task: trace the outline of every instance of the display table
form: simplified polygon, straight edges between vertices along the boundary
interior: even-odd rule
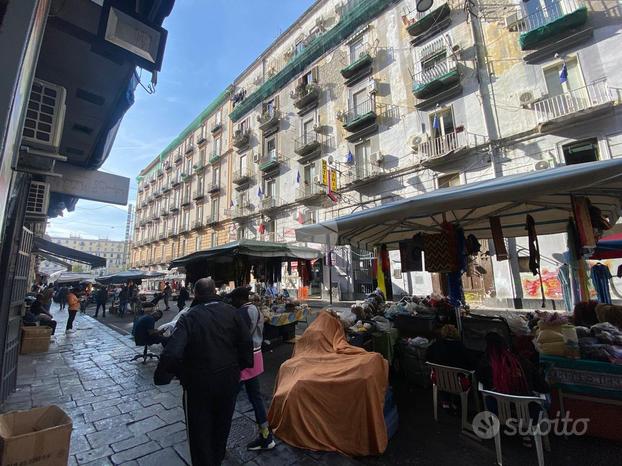
[[[264,340],[269,342],[279,337],[284,341],[292,340],[295,336],[295,329],[298,321],[308,321],[309,310],[305,308],[291,312],[287,312],[276,314],[267,319],[266,320],[264,326]]]
[[[540,362],[545,368],[547,380],[551,387],[553,395],[552,415],[559,411],[562,418],[567,412],[569,417],[573,419],[584,418],[590,419],[587,434],[594,436],[622,442],[622,366],[612,364],[605,362],[586,360],[578,360],[554,356],[540,355]]]

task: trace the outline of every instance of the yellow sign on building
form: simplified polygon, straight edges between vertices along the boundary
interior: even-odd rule
[[[331,170],[330,173],[330,187],[333,192],[337,191],[337,174],[336,170]]]
[[[321,181],[322,179],[322,185],[327,186],[329,177],[328,170],[328,164],[326,160],[322,160],[321,162],[322,172]]]

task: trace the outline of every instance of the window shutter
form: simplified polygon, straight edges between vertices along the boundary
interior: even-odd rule
[[[315,66],[312,70],[311,72],[313,83],[318,83],[319,81],[319,70],[318,66]]]

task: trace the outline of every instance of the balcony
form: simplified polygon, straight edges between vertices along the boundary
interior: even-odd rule
[[[437,62],[431,67],[419,73],[414,77],[412,91],[415,97],[418,99],[427,101],[433,97],[441,97],[446,98],[450,96],[448,93],[455,91],[461,92],[460,79],[457,61],[452,57],[447,57],[442,60]]]
[[[571,121],[577,121],[592,118],[611,109],[614,104],[614,96],[605,80],[600,80],[583,87],[555,96],[551,97],[535,102],[533,106],[539,131],[546,132],[558,127],[565,126]]]
[[[281,157],[276,151],[272,151],[260,160],[258,166],[259,170],[265,173],[274,171],[279,168],[280,164],[282,161]]]
[[[191,144],[186,148],[185,153],[186,156],[191,155],[194,151],[194,146],[195,145]]]
[[[233,146],[237,149],[241,149],[249,145],[250,139],[250,129],[244,130],[236,130],[233,136],[233,142],[232,140]]]
[[[317,106],[321,89],[319,85],[315,83],[310,83],[299,86],[289,94],[293,102],[295,107],[299,109],[298,114],[301,115],[314,108]]]
[[[264,137],[275,133],[279,129],[280,113],[277,109],[271,109],[264,111],[261,115],[256,118],[259,123],[259,128],[263,133]]]
[[[162,208],[161,210],[160,208],[160,215],[161,217],[165,217],[168,216],[169,212],[170,211],[166,208]]]
[[[178,231],[176,227],[170,227],[168,231],[168,236],[176,236],[178,233]]]
[[[197,163],[193,165],[193,169],[196,173],[200,173],[201,172],[205,169],[206,165],[204,161],[202,160]]]
[[[420,156],[421,163],[426,167],[430,167],[455,160],[456,157],[463,154],[469,150],[471,146],[467,131],[446,133],[444,136],[432,138],[422,142],[418,145],[417,152]]]
[[[311,131],[304,134],[295,140],[294,152],[300,157],[299,162],[304,163],[313,159],[321,155],[321,145],[319,135],[315,131]]]
[[[160,211],[157,211],[151,214],[151,220],[154,221],[159,220],[160,218]]]
[[[281,207],[281,203],[276,197],[270,196],[266,196],[261,200],[260,205],[260,211],[265,212],[269,212],[277,209]]]
[[[520,32],[519,43],[522,50],[528,50],[538,48],[561,36],[565,36],[575,31],[587,22],[588,12],[587,8],[581,1],[575,0],[559,0],[555,1],[547,2],[546,6],[532,14],[519,19],[517,18],[515,23],[508,24],[509,27]]]
[[[212,153],[209,158],[209,162],[210,164],[214,164],[218,163],[221,159],[221,154],[219,153]]]
[[[187,182],[191,181],[192,174],[190,174],[182,173],[180,176],[181,181],[183,182]]]
[[[188,233],[190,231],[189,224],[187,223],[180,225],[179,230],[180,234]]]
[[[170,161],[166,161],[164,164],[164,170],[167,172],[171,170],[172,170],[172,165]]]
[[[186,207],[190,205],[191,204],[191,200],[190,196],[185,196],[182,200],[181,207]]]
[[[173,205],[169,208],[169,212],[174,213],[179,211],[179,206],[178,208],[176,201],[174,205]]]
[[[221,123],[215,123],[211,130],[211,134],[214,135],[215,135],[222,131],[223,127],[223,124]]]
[[[204,198],[205,196],[203,190],[198,190],[193,192],[193,200],[198,201]]]
[[[220,183],[218,182],[211,182],[206,185],[206,191],[211,194],[217,194],[221,189]]]
[[[163,194],[163,193],[162,189],[155,189],[153,193],[154,198],[160,198]]]
[[[343,128],[352,134],[345,138],[348,140],[357,139],[365,135],[370,134],[378,129],[377,117],[374,99],[370,99],[358,104],[343,115],[341,116],[343,123]]]
[[[178,164],[182,162],[183,158],[181,154],[182,153],[178,153],[175,158],[174,161],[175,164]]]
[[[255,176],[254,170],[252,165],[248,164],[247,166],[240,169],[234,171],[232,175],[232,183],[238,186],[243,186],[248,184]]]
[[[369,182],[382,176],[386,173],[383,167],[383,158],[378,154],[372,154],[368,162],[366,163],[357,163],[349,168],[342,176],[344,187],[352,187]]]
[[[229,217],[233,220],[240,221],[249,217],[254,214],[254,211],[250,205],[247,203],[243,205],[238,205],[230,209],[225,209],[225,216]]]
[[[327,198],[327,187],[314,182],[303,186],[299,187],[296,192],[296,201],[306,206],[314,206],[321,205],[323,200]]]
[[[201,219],[196,219],[193,223],[193,229],[196,230],[201,229],[203,226],[203,220]]]
[[[431,37],[449,25],[451,21],[450,18],[451,9],[448,3],[445,3],[431,11],[417,12],[413,19],[403,18],[407,32],[413,37],[412,44],[416,45]]]
[[[171,187],[174,188],[180,185],[182,181],[180,176],[177,176],[171,183]]]
[[[197,145],[200,146],[204,145],[207,141],[207,140],[202,134],[197,141]]]
[[[160,232],[159,231],[158,236],[159,240],[165,239],[166,237],[166,232],[164,231]]]
[[[158,169],[157,172],[157,177],[159,178],[163,176],[164,176],[164,171],[162,169]]]
[[[341,75],[346,79],[345,85],[349,86],[359,81],[363,78],[370,75],[372,71],[373,58],[370,53],[366,52],[360,55],[359,58],[348,66],[340,70]]]
[[[162,188],[162,193],[164,194],[168,192],[172,189],[172,187],[170,183],[165,183]]]
[[[218,215],[210,215],[206,220],[206,226],[211,227],[213,227],[220,222],[219,221]]]
[[[157,178],[156,177],[152,177],[149,182],[152,184],[155,184],[157,180]]]

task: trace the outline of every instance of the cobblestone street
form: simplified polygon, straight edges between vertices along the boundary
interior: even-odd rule
[[[52,404],[58,405],[72,417],[73,425],[69,464],[107,465],[112,464],[172,466],[190,464],[181,398],[181,388],[176,381],[167,386],[154,386],[152,379],[155,362],[142,363],[129,360],[142,349],[135,346],[130,336],[123,335],[85,314],[79,314],[75,323],[76,334],[64,335],[66,313],[58,311],[55,304],[52,310],[59,322],[58,331],[47,353],[20,356],[17,389],[2,407],[2,412]],[[494,464],[494,450],[491,445],[481,444],[458,434],[457,419],[446,416],[437,424],[432,419],[430,392],[411,388],[398,382],[393,385],[400,412],[400,427],[384,455],[375,458],[351,459],[332,453],[320,453],[297,449],[280,442],[274,450],[261,453],[246,451],[245,446],[256,434],[252,409],[243,391],[239,396],[229,439],[226,465],[285,465],[424,464]],[[590,464],[616,464],[622,452],[620,445],[596,439],[581,437],[568,440],[551,438],[552,452],[545,455],[547,465]],[[265,356],[265,372],[262,376],[262,391],[268,407],[276,374],[281,363],[291,354],[292,346],[284,343]],[[521,446],[520,439],[503,439],[504,464],[515,465],[535,464],[535,451]]]

